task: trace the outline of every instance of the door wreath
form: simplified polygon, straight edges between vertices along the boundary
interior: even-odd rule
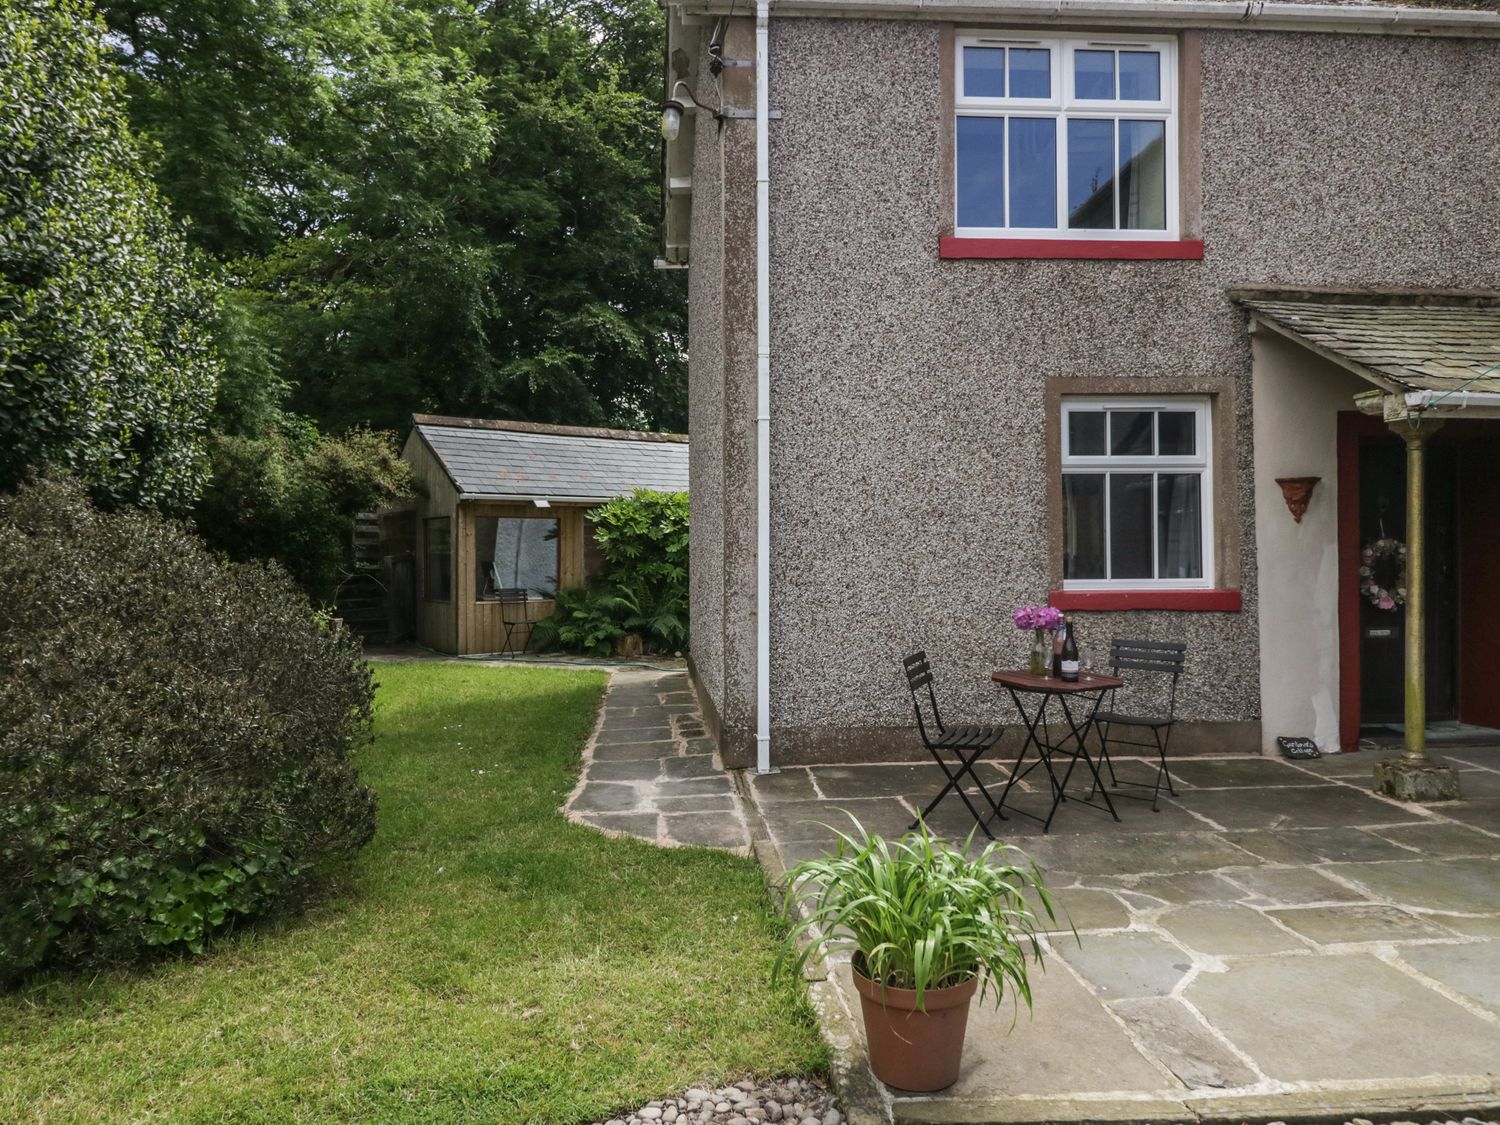
[[[1407,598],[1406,579],[1407,548],[1401,541],[1390,538],[1380,538],[1365,546],[1361,552],[1360,589],[1365,599],[1381,610],[1392,611],[1405,604]]]

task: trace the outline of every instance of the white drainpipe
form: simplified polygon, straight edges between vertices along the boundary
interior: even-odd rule
[[[770,657],[770,306],[768,29],[769,25],[769,0],[756,0],[756,295],[757,385],[756,431],[757,444],[756,703],[757,772],[771,773]]]

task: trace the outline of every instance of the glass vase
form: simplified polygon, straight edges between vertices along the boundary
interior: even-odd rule
[[[1046,676],[1050,674],[1053,653],[1050,633],[1046,630],[1036,629],[1029,650],[1029,672],[1034,675],[1041,676]]]

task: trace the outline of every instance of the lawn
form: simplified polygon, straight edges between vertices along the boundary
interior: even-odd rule
[[[751,861],[701,849],[665,851],[636,841],[609,839],[558,816],[605,681],[602,673],[448,664],[378,665],[376,740],[361,756],[361,771],[380,793],[380,832],[335,893],[298,918],[245,930],[217,942],[207,955],[89,979],[53,977],[0,997],[0,1120],[473,1121],[572,1125],[714,1077],[817,1070],[826,1057],[807,1008],[793,985],[768,983],[777,931],[761,872]]]

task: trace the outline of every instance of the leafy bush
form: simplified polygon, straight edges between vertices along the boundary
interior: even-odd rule
[[[220,362],[211,336],[217,299],[147,175],[122,109],[122,85],[105,57],[104,28],[79,0],[0,0],[0,489],[14,489],[37,464],[68,466],[103,501],[181,510],[196,496],[205,475],[204,436]]]
[[[534,624],[531,636],[532,643],[541,651],[560,650],[579,652],[598,657],[609,655],[615,644],[626,634],[620,623],[622,603],[618,596],[599,586],[588,586],[562,590],[557,593],[554,614]]]
[[[554,614],[535,628],[531,639],[540,649],[558,648],[606,656],[616,640],[629,633],[639,633],[648,651],[675,652],[685,648],[688,641],[688,494],[639,489],[628,496],[618,497],[588,513],[605,564],[590,587],[560,592]]]
[[[134,958],[150,947],[201,949],[207,936],[238,919],[291,904],[322,862],[354,854],[375,831],[375,798],[352,767],[351,752],[368,738],[373,685],[356,640],[319,622],[289,579],[277,568],[224,562],[209,554],[185,528],[147,511],[101,513],[90,506],[78,484],[41,481],[0,502],[0,980],[38,966],[95,965]]]
[[[310,423],[285,414],[280,417],[280,428],[262,437],[215,435],[210,442],[212,477],[193,513],[196,526],[209,545],[237,561],[274,560],[281,563],[313,598],[326,601],[331,598],[341,570],[349,560],[354,517],[358,512],[380,508],[412,493],[411,467],[401,460],[392,435],[357,429],[340,438],[321,436]]]

